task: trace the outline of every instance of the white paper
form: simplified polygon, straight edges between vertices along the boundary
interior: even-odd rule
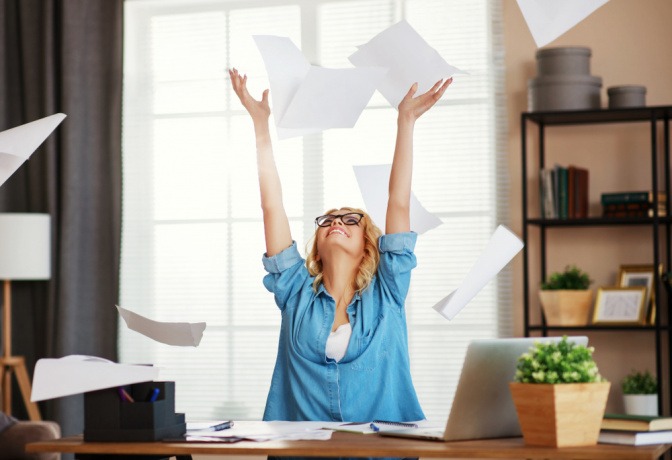
[[[388,199],[388,188],[391,169],[391,164],[382,164],[378,165],[360,165],[352,166],[368,213],[376,225],[384,231],[386,223],[386,215]],[[442,224],[441,219],[427,211],[411,191],[410,206],[410,229],[420,235]]]
[[[158,342],[175,346],[190,346],[197,347],[200,343],[206,326],[205,322],[192,323],[182,322],[161,322],[149,319],[136,313],[116,305],[120,315],[124,320],[128,328],[144,335]]]
[[[520,9],[538,48],[546,45],[566,32],[607,2],[609,0],[517,0]]]
[[[370,66],[389,67],[389,72],[376,88],[393,107],[397,108],[400,102],[410,89],[413,83],[418,82],[418,90],[416,95],[425,93],[438,81],[455,75],[467,73],[447,63],[434,48],[429,45],[411,26],[407,21],[402,20],[377,35],[366,44],[358,46],[358,50],[348,58],[355,67]]]
[[[44,358],[37,361],[34,372],[31,401],[39,401],[141,382],[154,381],[158,378],[159,369],[153,366],[120,364],[98,357],[79,355],[71,355],[58,359]]]
[[[331,438],[333,431],[323,428],[325,424],[336,423],[340,424],[341,422],[307,421],[309,422],[273,421],[266,422],[258,421],[235,421],[233,427],[225,430],[208,432],[206,436],[214,438],[239,437],[252,441],[287,440],[328,440]]]
[[[257,35],[254,39],[264,61],[270,83],[274,117],[279,140],[317,132],[332,128],[349,128],[353,127],[373,94],[377,85],[386,73],[388,69],[377,67],[369,67],[338,69],[330,69],[310,65],[301,52],[288,37]]]
[[[485,248],[459,287],[449,295],[432,307],[449,321],[453,319],[480,291],[488,282],[494,278],[523,247],[523,241],[503,225],[499,225],[491,237]]]
[[[0,132],[0,186],[23,164],[61,122],[67,116],[61,112],[29,123]]]

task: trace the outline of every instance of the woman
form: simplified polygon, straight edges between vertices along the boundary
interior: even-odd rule
[[[410,281],[410,271],[417,264],[413,251],[417,235],[410,231],[410,205],[413,131],[416,120],[439,100],[452,80],[439,81],[426,93],[415,98],[417,83],[412,86],[398,106],[397,137],[389,185],[389,193],[384,236],[364,211],[352,208],[332,209],[316,219],[316,231],[311,251],[304,263],[291,237],[288,219],[283,206],[280,181],[273,157],[268,120],[270,115],[267,89],[260,100],[253,99],[246,88],[246,77],[231,68],[230,73],[233,89],[250,115],[254,125],[266,247],[263,263],[268,272],[263,283],[274,296],[282,315],[278,353],[263,420],[309,420],[358,421],[383,420],[406,421],[425,419],[411,380],[404,304]]]

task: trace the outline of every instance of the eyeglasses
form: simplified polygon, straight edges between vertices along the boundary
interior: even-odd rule
[[[316,225],[322,227],[327,227],[331,226],[334,221],[338,218],[345,225],[358,225],[364,215],[360,213],[348,213],[340,215],[329,214],[317,217],[315,220]]]

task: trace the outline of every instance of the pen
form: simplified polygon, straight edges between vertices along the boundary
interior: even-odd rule
[[[135,402],[133,398],[131,396],[124,388],[119,387],[118,390],[119,395],[122,400],[122,401],[131,402]]]
[[[157,399],[160,392],[159,388],[153,388],[150,392],[148,397],[147,400],[149,402],[155,402]]]
[[[418,424],[414,423],[404,422],[390,421],[378,420],[374,420],[371,424],[373,430],[373,425],[375,424],[399,426],[403,427],[414,428],[418,428]]]
[[[377,425],[373,422],[371,422],[370,425],[371,430],[373,430],[375,432],[379,432],[380,430],[380,428],[376,426]]]
[[[226,421],[219,424],[212,426],[207,429],[209,431],[219,431],[230,428],[233,426],[233,421]]]

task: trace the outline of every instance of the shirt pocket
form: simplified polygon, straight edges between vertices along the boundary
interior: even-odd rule
[[[386,357],[387,353],[386,327],[387,318],[383,315],[379,315],[377,319],[375,326],[361,336],[357,338],[357,345],[358,349],[357,356],[351,363],[352,370],[371,371],[376,369]]]

